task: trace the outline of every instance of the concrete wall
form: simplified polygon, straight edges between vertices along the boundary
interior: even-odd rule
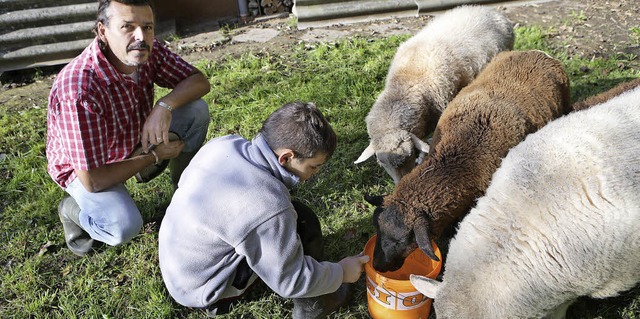
[[[416,16],[430,12],[445,10],[463,4],[484,4],[509,1],[511,0],[296,0],[293,12],[298,20],[298,28],[303,29],[311,27],[317,27],[340,23],[358,22],[393,17],[397,17]]]
[[[155,0],[154,4],[156,8],[156,13],[159,20],[174,19],[177,33],[181,33],[195,26],[204,24],[205,25],[215,24],[219,21],[237,19],[240,14],[238,0]]]
[[[94,38],[92,31],[95,22],[98,4],[97,0],[0,0],[0,72],[32,68],[41,66],[65,64],[80,53]],[[239,18],[238,0],[151,0],[156,12],[156,35],[161,38],[169,34],[186,32],[190,28],[204,24],[216,26],[219,21]]]
[[[92,29],[96,14],[97,0],[0,0],[0,72],[49,65],[64,64],[80,53],[93,39]],[[308,27],[388,18],[395,16],[415,16],[429,12],[447,9],[457,5],[473,3],[489,3],[506,0],[295,0],[293,11],[298,20],[298,28],[303,29]],[[174,33],[180,34],[200,30],[212,30],[222,22],[226,24],[238,22],[242,11],[246,9],[247,0],[151,0],[156,10],[157,36],[162,37]]]

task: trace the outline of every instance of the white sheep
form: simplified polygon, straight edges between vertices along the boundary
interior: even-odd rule
[[[356,164],[364,161],[375,154],[379,163],[393,179],[395,183],[415,166],[415,162],[420,152],[427,153],[429,146],[423,141],[434,129],[439,117],[451,99],[465,86],[470,83],[491,59],[498,53],[512,48],[514,39],[512,23],[503,15],[492,8],[479,6],[462,6],[450,10],[435,18],[422,30],[399,46],[389,68],[384,90],[380,93],[366,118],[366,123],[370,141],[369,145],[355,162]]]
[[[511,150],[494,175],[486,193],[460,224],[457,234],[450,245],[442,283],[412,274],[411,281],[418,290],[433,299],[437,318],[564,318],[568,306],[579,297],[606,298],[634,287],[640,280],[640,134],[640,81],[635,88],[596,106],[569,114],[548,124]]]

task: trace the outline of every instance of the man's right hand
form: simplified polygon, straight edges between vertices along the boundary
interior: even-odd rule
[[[153,149],[156,153],[159,159],[160,160],[171,159],[177,157],[181,152],[185,145],[185,143],[181,140],[176,140],[167,143],[163,143],[156,145]]]
[[[150,152],[146,153],[143,152],[119,162],[111,163],[87,171],[79,170],[75,170],[83,185],[88,192],[97,192],[108,188],[125,181],[133,176],[144,168],[153,164],[155,160],[149,163],[149,158],[154,156],[149,156]],[[158,163],[163,160],[170,159],[177,157],[185,146],[184,142],[178,139],[170,142],[158,144],[153,147],[153,151],[157,156]]]

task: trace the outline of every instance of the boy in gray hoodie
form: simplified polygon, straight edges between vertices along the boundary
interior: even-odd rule
[[[332,155],[336,147],[336,136],[332,128],[314,104],[295,102],[284,105],[269,116],[255,138],[249,141],[240,136],[231,135],[215,138],[203,146],[183,173],[159,230],[159,257],[161,272],[168,291],[177,302],[188,307],[204,308],[210,316],[227,312],[230,302],[241,296],[258,277],[276,293],[285,298],[294,298],[294,319],[322,318],[347,303],[350,296],[348,284],[358,280],[368,257],[362,255],[346,257],[337,263],[323,261],[322,236],[317,216],[301,202],[291,201],[289,190],[299,182],[309,179]]]

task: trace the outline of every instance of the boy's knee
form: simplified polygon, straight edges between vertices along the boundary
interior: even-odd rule
[[[323,250],[324,242],[320,222],[316,214],[308,207],[300,202],[294,200],[292,203],[298,215],[297,226],[297,231],[302,242],[304,253],[320,261],[324,259],[324,248]]]

